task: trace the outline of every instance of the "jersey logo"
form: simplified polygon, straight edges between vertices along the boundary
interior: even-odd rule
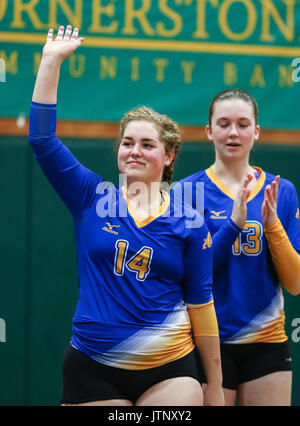
[[[296,214],[296,218],[299,219],[299,209],[298,207]]]
[[[118,232],[113,230],[113,228],[117,228],[121,226],[119,225],[113,225],[109,222],[106,222],[106,225],[108,225],[108,227],[105,226],[101,229],[103,230],[110,233],[117,235],[118,235]]]
[[[226,211],[224,210],[222,211],[218,211],[220,212],[215,211],[211,211],[212,215],[211,214],[210,219],[227,219],[227,216],[222,216],[220,215]]]
[[[212,245],[212,240],[210,232],[208,232],[207,236],[204,241],[202,249],[205,250],[206,248],[210,248]]]

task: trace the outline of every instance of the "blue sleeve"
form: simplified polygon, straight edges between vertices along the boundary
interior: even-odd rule
[[[74,217],[79,217],[85,209],[89,208],[95,196],[97,184],[103,180],[97,175],[83,166],[73,155],[70,151],[56,136],[56,105],[41,104],[32,102],[30,112],[29,135],[29,141],[33,149],[34,155],[45,175],[55,190],[69,209]]]
[[[212,238],[214,250],[214,259],[213,266],[215,270],[221,266],[223,262],[227,259],[228,255],[228,247],[231,247],[234,242],[239,234],[242,230],[229,218],[221,228],[214,234]]]
[[[209,302],[213,299],[212,293],[213,271],[213,253],[211,236],[205,223],[200,227],[196,228],[192,228],[186,246],[184,260],[184,272],[185,280],[184,284],[185,291],[185,295],[184,299],[186,303],[193,304],[201,304]]]

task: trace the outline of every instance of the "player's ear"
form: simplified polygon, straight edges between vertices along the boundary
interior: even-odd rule
[[[256,125],[254,137],[254,140],[258,140],[259,139],[260,131],[260,126],[258,125]]]
[[[210,125],[206,125],[205,128],[205,132],[208,139],[208,140],[212,140],[213,139],[212,137],[212,133]]]
[[[170,150],[170,152],[166,153],[165,154],[165,163],[164,161],[165,166],[169,166],[172,162],[173,161],[175,156],[175,152],[174,149]]]

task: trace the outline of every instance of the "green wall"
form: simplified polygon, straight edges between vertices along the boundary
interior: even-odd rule
[[[0,342],[0,405],[56,405],[60,403],[61,381],[61,367],[64,350],[70,337],[71,321],[77,298],[76,256],[71,216],[46,180],[34,159],[26,138],[8,137],[0,137],[0,192],[1,198],[0,221],[2,225],[0,244],[0,318],[4,319],[6,326],[6,342]],[[294,181],[300,197],[300,176],[298,172],[300,161],[300,147],[284,146],[258,145],[253,153],[252,163]],[[94,141],[64,140],[81,162],[110,181],[118,183],[118,174],[111,141]],[[292,327],[292,321],[300,325],[299,299],[285,294],[286,306],[286,327],[289,338],[294,368],[293,405],[300,405],[300,341],[300,327]],[[213,161],[213,153],[211,145],[204,143],[184,143],[176,166],[175,181],[207,166]]]

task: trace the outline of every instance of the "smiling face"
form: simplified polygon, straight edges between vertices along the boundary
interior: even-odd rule
[[[126,174],[128,183],[139,181],[147,184],[153,182],[160,182],[163,174],[164,167],[170,165],[174,156],[174,152],[166,153],[164,144],[160,140],[158,131],[154,124],[148,121],[142,120],[136,120],[128,123],[121,140],[118,152],[118,165],[120,173]]]
[[[215,103],[210,125],[206,126],[206,132],[208,139],[213,141],[217,156],[223,160],[230,159],[248,159],[255,140],[259,139],[259,133],[260,129],[255,120],[253,106],[244,100],[240,99],[227,99]]]

